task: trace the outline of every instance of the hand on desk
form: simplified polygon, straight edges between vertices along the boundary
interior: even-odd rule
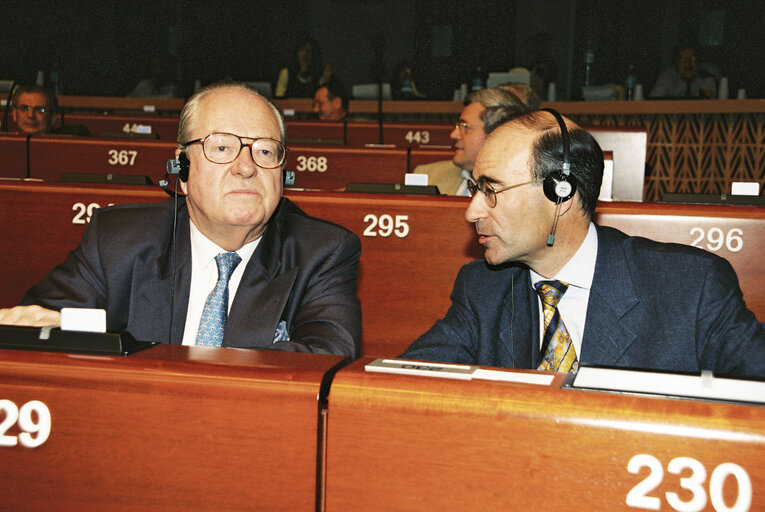
[[[60,325],[61,320],[61,316],[60,312],[40,307],[32,304],[32,306],[17,306],[12,308],[0,309],[0,324],[10,325],[42,327],[53,325]]]

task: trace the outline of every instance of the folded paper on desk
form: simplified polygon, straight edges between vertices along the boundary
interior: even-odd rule
[[[483,369],[476,366],[390,359],[377,359],[365,366],[365,370],[369,372],[402,374],[463,380],[471,380],[476,379],[542,385],[550,385],[554,378],[554,375],[547,373],[492,370]]]
[[[702,372],[701,376],[604,368],[581,367],[570,385],[572,388],[639,393],[695,398],[765,404],[765,382],[719,378],[714,377],[710,372]]]

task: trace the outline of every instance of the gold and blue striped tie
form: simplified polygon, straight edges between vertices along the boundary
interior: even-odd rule
[[[542,370],[551,370],[575,373],[578,369],[578,362],[575,349],[570,336],[560,315],[557,305],[562,296],[568,288],[568,284],[557,281],[541,281],[534,285],[542,300],[544,317],[544,334],[542,346],[543,360],[537,369]]]

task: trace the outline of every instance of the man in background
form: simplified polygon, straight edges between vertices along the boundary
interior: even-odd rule
[[[412,173],[428,174],[428,185],[437,185],[440,193],[448,195],[468,196],[467,184],[477,155],[487,136],[485,121],[487,109],[495,109],[495,114],[503,114],[491,116],[492,125],[496,126],[502,122],[528,110],[526,106],[518,96],[509,91],[497,88],[474,91],[466,96],[463,109],[460,118],[450,136],[455,141],[452,161],[440,161],[417,166]]]
[[[649,96],[653,98],[703,98],[712,99],[716,98],[717,88],[715,76],[699,65],[697,48],[693,45],[687,44],[678,46],[674,54],[674,65],[664,70],[659,77]]]
[[[12,117],[20,134],[31,135],[50,132],[52,127],[53,113],[56,104],[55,96],[47,89],[37,85],[21,85],[16,88],[12,100]]]
[[[340,81],[332,77],[327,84],[321,86],[315,91],[313,101],[313,111],[321,121],[340,121],[344,120],[347,114],[348,100],[346,92]]]

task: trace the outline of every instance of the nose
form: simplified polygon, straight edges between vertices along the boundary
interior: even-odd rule
[[[488,207],[484,198],[480,197],[483,193],[478,192],[472,197],[464,216],[468,222],[475,223],[481,219],[485,218],[487,213]]]
[[[314,104],[313,102],[312,110],[314,113],[318,113],[319,111],[319,104],[315,102]]]
[[[231,172],[245,178],[249,178],[257,174],[258,167],[252,156],[252,146],[243,146],[237,158],[231,167]]]
[[[450,138],[456,141],[461,139],[461,135],[460,130],[458,126],[455,126],[453,130],[449,133]]]

